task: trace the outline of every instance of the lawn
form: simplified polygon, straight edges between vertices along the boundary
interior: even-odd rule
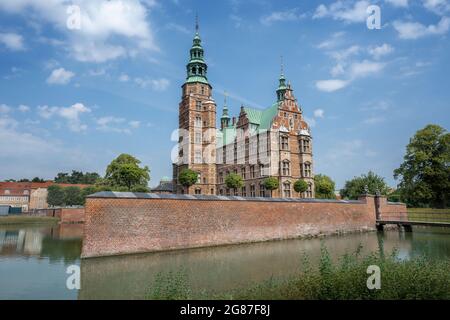
[[[450,223],[450,209],[445,209],[423,208],[408,208],[408,216],[410,221],[415,221],[438,222],[446,222]]]

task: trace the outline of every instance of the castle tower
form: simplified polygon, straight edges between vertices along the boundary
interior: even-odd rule
[[[182,86],[182,99],[179,105],[179,152],[178,163],[174,165],[175,193],[202,194],[216,194],[216,157],[215,153],[216,143],[216,105],[212,97],[212,87],[209,83],[207,77],[207,65],[204,59],[204,51],[202,46],[198,28],[198,23],[196,23],[196,31],[190,51],[190,58],[186,67],[187,75],[185,83]],[[180,184],[178,180],[179,173],[186,168],[196,171],[200,175],[197,183],[187,189]]]

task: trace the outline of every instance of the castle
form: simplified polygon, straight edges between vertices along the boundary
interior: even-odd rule
[[[182,99],[179,105],[179,129],[178,156],[173,165],[173,191],[178,194],[231,195],[247,197],[314,198],[314,189],[312,147],[312,139],[309,127],[302,116],[302,110],[293,94],[291,85],[287,84],[282,69],[276,94],[277,101],[267,109],[262,110],[241,106],[238,118],[230,118],[225,100],[220,121],[220,129],[216,129],[216,104],[212,97],[212,87],[207,78],[207,66],[197,24],[196,32],[190,52],[190,59],[187,65],[187,78],[182,87]],[[196,171],[198,175],[197,183],[188,188],[181,185],[178,178],[181,171],[187,168]],[[237,190],[228,188],[225,182],[226,176],[231,173],[242,175],[244,186]],[[265,189],[264,180],[269,176],[278,179],[279,189],[271,191]],[[300,179],[307,182],[308,189],[300,194],[294,191],[294,183]]]

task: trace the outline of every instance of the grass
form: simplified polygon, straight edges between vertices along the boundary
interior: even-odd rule
[[[318,266],[312,268],[308,256],[304,255],[298,271],[292,276],[282,279],[271,278],[251,285],[245,289],[238,289],[223,293],[218,293],[201,291],[197,292],[191,289],[186,271],[159,273],[155,278],[152,286],[146,294],[146,299],[161,299],[165,300],[180,299],[192,299],[283,300],[291,299],[350,300],[393,299],[397,300],[410,299],[450,299],[450,259],[440,260],[430,259],[425,256],[414,257],[409,260],[399,260],[395,251],[387,257],[377,252],[364,256],[360,256],[361,246],[354,253],[342,255],[337,261],[333,262],[326,248],[322,245],[321,258]],[[381,271],[381,289],[368,290],[367,285],[368,278],[367,269],[371,264],[379,267]]]
[[[6,216],[0,216],[0,225],[24,224],[30,224],[51,223],[56,223],[60,220],[59,219],[54,217],[40,216],[36,216],[16,215],[10,215]]]
[[[408,208],[408,217],[410,221],[441,222],[445,222],[450,223],[450,209],[444,209],[424,208]]]

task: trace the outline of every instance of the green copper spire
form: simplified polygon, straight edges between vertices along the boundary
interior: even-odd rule
[[[190,50],[190,60],[187,66],[187,74],[186,83],[190,83],[199,82],[203,83],[208,84],[207,77],[207,66],[204,60],[204,51],[201,44],[201,39],[199,33],[198,17],[196,17],[196,27],[195,25],[196,32],[193,40],[193,44]]]
[[[230,118],[228,114],[227,99],[227,94],[225,91],[224,96],[224,104],[223,111],[221,119],[221,128],[225,128],[229,126],[230,120]]]
[[[285,95],[286,89],[287,91],[286,80],[284,74],[283,58],[281,55],[281,72],[279,80],[279,85],[277,91],[277,100],[278,102],[283,100]]]

